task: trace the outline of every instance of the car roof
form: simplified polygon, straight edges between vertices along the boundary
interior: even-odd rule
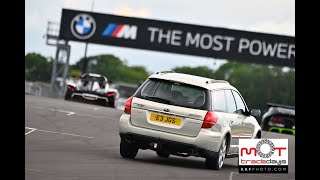
[[[268,110],[272,112],[272,114],[283,114],[295,116],[295,109],[280,107],[276,107],[272,106],[269,108],[271,110]]]
[[[271,114],[283,114],[295,116],[295,106],[284,105],[282,104],[272,103],[268,102],[267,105],[268,107],[269,105],[269,112],[271,112]]]
[[[192,75],[189,74],[179,73],[168,71],[164,71],[166,72],[158,72],[148,77],[150,78],[154,78],[166,80],[188,84],[201,87],[207,89],[211,90],[214,89],[232,89],[237,91],[238,90],[227,82],[228,81],[211,79],[210,78]]]

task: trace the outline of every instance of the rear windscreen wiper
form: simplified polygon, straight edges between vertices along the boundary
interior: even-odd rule
[[[167,99],[162,98],[153,96],[145,96],[146,98],[155,100],[159,102],[162,102],[168,104],[173,104],[172,101],[171,101]]]

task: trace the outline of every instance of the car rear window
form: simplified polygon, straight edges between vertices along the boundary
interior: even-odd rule
[[[208,103],[208,92],[206,89],[199,87],[181,83],[164,80],[158,79],[148,79],[139,89],[134,96],[141,98],[157,102],[173,105],[184,107],[199,109],[207,110],[209,106]]]

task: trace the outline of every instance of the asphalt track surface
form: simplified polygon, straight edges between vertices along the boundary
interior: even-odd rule
[[[167,158],[158,157],[154,151],[148,150],[139,150],[138,154],[135,159],[131,160],[122,158],[119,153],[119,148],[120,138],[118,132],[118,122],[123,110],[75,102],[25,95],[25,179],[30,180],[122,180],[145,180],[149,179],[158,180],[163,179],[182,180],[191,179],[238,180],[269,179],[273,180],[286,179],[295,179],[295,136],[265,132],[261,133],[264,138],[288,138],[289,144],[289,174],[238,174],[237,158],[226,159],[223,169],[218,171],[206,169],[203,158],[191,157],[186,158],[174,156]]]

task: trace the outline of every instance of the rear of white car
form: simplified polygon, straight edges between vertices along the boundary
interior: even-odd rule
[[[169,157],[169,155],[186,156],[197,156],[206,158],[206,164],[208,168],[219,169],[222,167],[223,161],[229,149],[231,138],[231,130],[224,120],[217,120],[224,118],[220,114],[212,110],[212,102],[211,91],[208,85],[212,80],[206,78],[176,73],[165,75],[169,73],[161,73],[152,76],[137,90],[135,94],[126,101],[124,112],[120,119],[120,127],[119,129],[121,138],[120,149],[120,153],[123,157],[130,158],[134,158],[139,149],[150,149],[156,151],[159,157]],[[203,85],[199,85],[199,79]],[[222,81],[217,84],[226,83]]]
[[[91,73],[86,73],[81,76],[81,78],[76,82],[69,82],[67,85],[67,90],[65,94],[65,100],[76,100],[93,103],[91,102],[102,104],[100,105],[115,107],[117,99],[119,98],[119,93],[117,89],[110,88],[108,80],[105,76],[99,74]]]

